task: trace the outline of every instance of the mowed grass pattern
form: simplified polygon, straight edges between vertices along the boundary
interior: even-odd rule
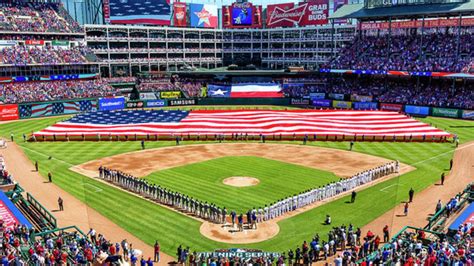
[[[145,177],[153,183],[161,185],[169,189],[183,193],[197,199],[215,204],[220,207],[226,207],[228,211],[234,210],[241,214],[254,207],[261,207],[305,190],[324,185],[339,179],[333,173],[289,163],[252,156],[229,156],[159,171]],[[259,179],[260,183],[256,186],[242,187],[234,187],[223,184],[223,179],[234,176],[253,177]]]
[[[219,248],[234,247],[252,247],[270,251],[286,251],[301,245],[302,240],[308,240],[318,232],[324,239],[330,228],[322,224],[325,214],[331,214],[334,224],[351,223],[360,227],[370,222],[407,198],[409,188],[412,187],[417,193],[433,183],[437,182],[442,171],[446,171],[455,146],[449,143],[355,143],[354,152],[366,153],[400,161],[415,166],[417,170],[399,177],[360,191],[355,204],[346,204],[348,196],[278,223],[281,232],[271,240],[249,245],[230,245],[209,240],[200,235],[199,230],[200,223],[188,217],[122,192],[116,189],[68,170],[71,166],[91,160],[140,149],[140,142],[101,142],[22,143],[21,134],[38,130],[65,118],[47,118],[49,119],[22,121],[0,125],[0,135],[7,137],[13,132],[18,142],[32,161],[37,160],[40,165],[40,173],[45,177],[48,171],[54,172],[54,183],[104,215],[123,228],[152,245],[159,238],[163,252],[173,255],[180,244],[190,246],[192,250],[209,251]],[[474,121],[434,118],[420,119],[458,135],[462,143],[474,140]],[[348,142],[311,142],[310,145],[339,149],[348,149]],[[153,148],[174,145],[174,142],[149,142],[146,148]],[[104,191],[96,193],[85,183],[90,183]],[[53,156],[53,160],[48,160],[49,155]],[[300,142],[290,142],[300,146]],[[434,209],[435,206],[426,206]]]

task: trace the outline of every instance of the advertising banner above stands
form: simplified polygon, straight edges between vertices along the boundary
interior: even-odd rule
[[[105,23],[109,24],[110,22],[110,4],[109,0],[102,0],[103,16]]]
[[[28,45],[42,45],[40,46],[44,45],[44,40],[25,40],[25,44]]]
[[[330,93],[328,94],[328,98],[336,100],[344,100],[345,95],[344,94]]]
[[[115,110],[124,109],[125,107],[125,98],[123,97],[118,97],[116,98],[100,98],[98,102],[98,106],[100,111],[111,110]]]
[[[455,118],[459,118],[461,114],[461,110],[457,109],[447,108],[438,108],[434,107],[433,109],[432,107],[432,116],[445,117]]]
[[[234,3],[230,6],[222,6],[222,24],[224,28],[262,28],[263,23],[262,22],[263,13],[262,12],[262,6],[256,6],[249,2],[242,3]]]
[[[329,0],[316,0],[304,3],[300,3],[296,7],[294,3],[287,3],[271,5],[267,5],[267,28],[282,27],[288,27],[314,25],[323,25],[328,23],[329,11]]]
[[[354,102],[353,105],[353,109],[358,110],[376,110],[377,108],[377,103],[375,102]]]
[[[63,41],[57,40],[53,40],[52,42],[52,46],[69,46],[69,41]]]
[[[383,103],[380,103],[380,110],[387,111],[392,111],[399,112],[403,111],[403,105],[401,104]]]
[[[423,26],[423,20],[396,21],[391,22],[391,29],[415,28],[420,28],[424,26],[425,28],[442,27],[457,27],[459,22],[459,18],[455,17],[456,18],[437,19],[425,20]],[[389,29],[389,22],[364,22],[360,24],[360,30],[381,29]],[[462,26],[474,26],[474,18],[462,18],[461,23]]]
[[[310,99],[325,99],[325,93],[310,93],[309,95]]]
[[[179,27],[186,27],[187,25],[187,8],[186,3],[176,2],[174,3],[173,4],[173,22],[174,26]]]
[[[156,0],[152,1],[146,0],[109,0],[110,19],[110,23],[115,24],[137,24],[160,25],[170,25],[171,15],[171,7],[167,0]]]
[[[316,107],[330,107],[332,103],[332,101],[331,100],[323,99],[313,99],[312,101],[312,105]]]
[[[94,99],[78,99],[80,100],[57,101],[53,102],[31,103],[20,104],[19,109],[19,115],[21,119],[28,118],[40,117],[57,115],[68,114],[72,114],[82,112],[97,111],[97,101]]]
[[[346,101],[335,101],[337,100],[333,101],[332,105],[335,109],[336,108],[351,109],[352,107],[352,102]]]
[[[199,4],[192,3],[189,4],[190,20],[190,26],[200,28],[217,28],[218,24],[218,10],[216,5],[204,4]]]
[[[3,105],[0,105],[0,121],[4,121],[15,120],[19,119],[19,109],[17,104],[7,104]]]
[[[163,91],[161,92],[160,93],[160,98],[167,99],[176,99],[181,97],[181,91]]]
[[[17,41],[9,40],[0,40],[0,46],[13,46],[17,44]]]
[[[462,114],[462,118],[465,119],[467,119],[474,120],[474,110],[463,110]]]
[[[359,95],[351,95],[351,101],[360,102],[371,102],[373,100],[373,96]]]
[[[405,113],[413,115],[426,116],[428,116],[429,115],[430,107],[423,106],[419,106],[407,105],[405,107]]]

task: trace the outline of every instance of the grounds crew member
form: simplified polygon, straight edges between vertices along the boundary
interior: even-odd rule
[[[409,202],[411,203],[413,201],[414,191],[412,187],[409,192]]]

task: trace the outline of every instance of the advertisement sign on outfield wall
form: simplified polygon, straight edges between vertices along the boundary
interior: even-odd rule
[[[411,114],[413,115],[428,116],[429,114],[430,108],[425,106],[420,106],[406,105],[405,108],[405,113]]]
[[[160,93],[160,98],[169,99],[176,98],[180,98],[181,96],[181,92],[179,91],[163,91],[161,92]]]
[[[377,103],[375,102],[354,102],[353,105],[353,109],[358,110],[376,110],[377,108]]]
[[[351,95],[351,101],[358,102],[371,102],[373,100],[373,96],[361,95]]]
[[[344,100],[345,95],[343,94],[329,93],[328,96],[328,98],[336,100]]]
[[[157,107],[162,107],[166,106],[166,100],[150,100],[146,101],[146,107],[150,108]]]
[[[325,93],[310,93],[309,95],[310,99],[325,99]]]
[[[291,98],[290,103],[292,105],[308,105],[310,104],[310,100],[308,99],[295,98]]]
[[[3,105],[0,105],[0,121],[4,121],[15,120],[19,119],[19,109],[17,104],[7,104]]]
[[[330,107],[332,102],[332,100],[324,99],[312,99],[312,105],[316,107]]]
[[[116,98],[100,98],[98,104],[100,112],[101,111],[111,110],[115,110],[124,109],[125,107],[125,98],[123,97],[118,97]]]
[[[336,108],[351,109],[352,107],[352,102],[346,101],[335,101],[337,100],[333,101],[332,105],[335,109]]]
[[[145,106],[145,102],[143,101],[129,101],[127,102],[126,103],[126,108],[144,108]]]
[[[463,110],[462,114],[462,118],[465,119],[467,119],[474,120],[474,110]]]
[[[456,118],[460,117],[460,112],[462,111],[458,109],[446,108],[433,108],[432,111],[432,115],[434,116],[445,117]]]
[[[381,103],[380,104],[380,110],[386,111],[390,111],[401,112],[403,109],[403,105],[401,104],[382,103]]]
[[[174,100],[169,100],[168,103],[169,106],[182,106],[191,105],[195,105],[197,104],[197,100],[195,99],[178,99]]]

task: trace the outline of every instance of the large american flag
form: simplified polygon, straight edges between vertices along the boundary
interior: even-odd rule
[[[170,25],[171,15],[171,10],[169,1],[165,0],[109,0],[110,14],[110,22],[114,24],[141,24],[164,25]]]
[[[233,134],[266,135],[282,134],[286,136],[291,135],[312,135],[388,136],[439,137],[450,136],[450,134],[427,124],[402,114],[386,111],[299,110],[236,110],[206,111],[136,110],[134,111],[109,111],[81,114],[74,117],[67,121],[58,123],[35,133],[36,136],[69,135],[126,135],[173,135],[222,134],[229,135]]]

